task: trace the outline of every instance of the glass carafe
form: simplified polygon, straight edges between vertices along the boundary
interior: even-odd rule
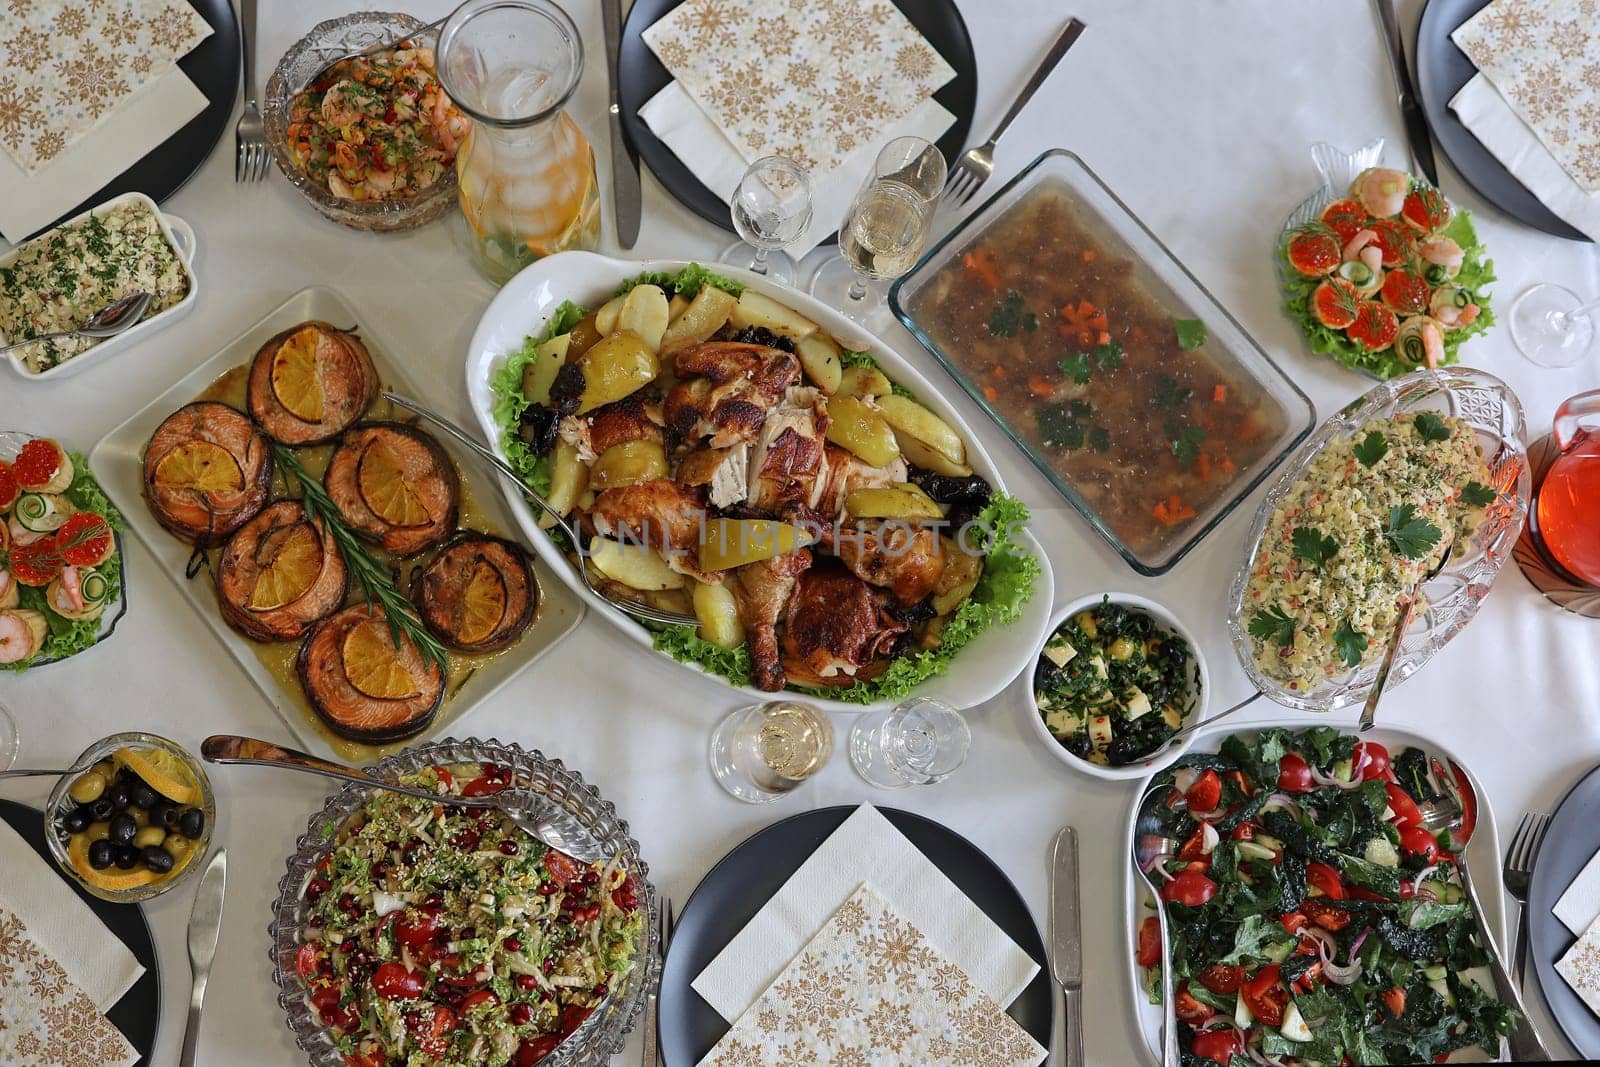
[[[468,0],[453,13],[440,32],[438,52],[439,81],[458,107],[475,121],[457,160],[460,205],[480,271],[501,285],[523,267],[547,255],[564,250],[597,248],[600,234],[600,211],[594,156],[588,140],[564,108],[577,86],[583,65],[582,44],[575,25],[562,9],[548,0]]]

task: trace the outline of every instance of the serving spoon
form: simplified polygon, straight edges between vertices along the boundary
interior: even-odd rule
[[[80,326],[69,330],[57,331],[0,346],[0,354],[22,347],[50,340],[68,337],[83,337],[95,339],[106,339],[121,333],[140,322],[154,297],[151,292],[139,291],[128,295],[98,310]]]
[[[1155,863],[1176,851],[1176,843],[1163,832],[1157,809],[1171,789],[1170,782],[1149,787],[1139,801],[1134,827],[1132,859],[1136,870],[1151,894],[1158,923],[1161,949],[1161,994],[1162,1018],[1160,1061],[1163,1067],[1179,1067],[1181,1059],[1178,1048],[1176,1022],[1173,1007],[1173,986],[1170,961],[1170,945],[1166,912],[1162,905],[1159,887],[1149,872]]]
[[[552,799],[537,813],[530,810],[528,800],[540,795],[513,784],[501,792],[486,796],[448,796],[418,787],[409,786],[271,742],[237,735],[212,735],[201,744],[201,755],[208,763],[275,767],[313,774],[458,807],[500,810],[518,827],[542,843],[585,864],[611,858],[594,841],[592,835]]]
[[[1413,584],[1400,607],[1400,613],[1392,630],[1386,650],[1377,674],[1369,689],[1358,724],[1358,731],[1367,732],[1373,728],[1378,705],[1387,686],[1388,679],[1406,633],[1409,629],[1424,585],[1442,572],[1453,552],[1454,542],[1453,537],[1432,568]]]
[[[418,415],[445,431],[492,466],[515,486],[529,502],[533,503],[565,534],[578,556],[578,571],[587,588],[596,596],[626,613],[661,625],[698,626],[700,621],[694,616],[655,607],[642,602],[618,597],[597,583],[590,570],[591,556],[573,525],[541,497],[528,488],[516,471],[498,456],[450,420],[412,400],[385,390],[381,395],[395,405]]]

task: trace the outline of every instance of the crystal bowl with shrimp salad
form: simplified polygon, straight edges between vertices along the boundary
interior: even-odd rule
[[[279,891],[273,953],[282,1006],[313,1063],[355,1067],[599,1063],[619,1049],[650,981],[653,894],[625,825],[582,779],[540,755],[509,746],[446,741],[383,760],[378,773],[437,793],[437,801],[349,786],[313,819]],[[498,810],[455,806],[450,798],[493,795],[515,784],[552,800],[576,836],[598,840],[608,858],[587,865],[541,844]]]
[[[433,33],[421,34],[373,54],[330,61],[423,28],[421,21],[408,15],[366,12],[321,22],[287,52],[267,82],[263,117],[268,142],[280,171],[326,217],[355,228],[386,231],[412,228],[438,217],[455,203],[457,186],[453,163],[471,122],[452,105],[434,74]]]

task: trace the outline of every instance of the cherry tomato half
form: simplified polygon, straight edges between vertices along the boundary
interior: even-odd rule
[[[1401,848],[1406,852],[1418,855],[1428,864],[1432,864],[1439,858],[1440,852],[1436,838],[1420,825],[1408,825],[1401,830],[1400,837]]]
[[[480,989],[464,998],[459,1007],[460,1014],[465,1017],[472,1009],[485,1004],[492,1006],[499,1004],[499,997],[492,990]]]
[[[1391,769],[1391,761],[1389,753],[1385,746],[1374,742],[1361,741],[1356,744],[1353,756],[1353,765],[1360,768],[1361,781],[1388,780]]]
[[[1278,789],[1287,793],[1298,793],[1309,792],[1316,787],[1307,761],[1297,753],[1288,752],[1279,761]]]
[[[1306,875],[1308,884],[1319,891],[1324,897],[1334,900],[1346,899],[1347,893],[1339,873],[1332,867],[1323,863],[1313,861],[1307,865]]]
[[[414,949],[430,943],[438,938],[443,927],[436,912],[409,908],[402,913],[394,928],[395,937],[401,944]]]
[[[311,943],[301,945],[296,954],[295,968],[298,976],[303,982],[308,982],[318,971],[318,959],[315,947]]]
[[[1203,862],[1209,865],[1208,854],[1205,849],[1205,833],[1207,824],[1202,822],[1200,826],[1184,843],[1179,850],[1178,859],[1184,863]]]
[[[1280,980],[1280,967],[1275,964],[1263,968],[1241,987],[1240,995],[1255,1018],[1266,1026],[1276,1027],[1282,1024],[1284,1011],[1289,999],[1289,991]]]
[[[1308,920],[1303,913],[1296,911],[1285,914],[1278,920],[1288,933],[1296,933],[1308,924]]]
[[[1216,964],[1202,971],[1198,978],[1201,984],[1214,993],[1223,994],[1236,992],[1244,982],[1244,971],[1243,967],[1221,964]]]
[[[1140,926],[1137,940],[1136,959],[1137,964],[1142,967],[1150,967],[1159,964],[1161,959],[1161,950],[1159,922],[1156,916],[1148,916]]]
[[[1193,1025],[1202,1023],[1215,1014],[1214,1010],[1189,993],[1185,981],[1175,993],[1174,1010],[1178,1018]]]
[[[1243,1055],[1245,1046],[1242,1035],[1236,1030],[1229,1028],[1220,1028],[1197,1033],[1192,1041],[1190,1051],[1194,1056],[1225,1065],[1231,1064],[1234,1055]]]
[[[1186,869],[1178,874],[1161,888],[1161,895],[1164,900],[1175,901],[1190,907],[1198,907],[1211,900],[1217,890],[1217,884],[1204,874],[1196,870]]]
[[[1186,793],[1189,809],[1193,811],[1211,811],[1220,804],[1222,788],[1221,778],[1214,769],[1206,769]]]
[[[1316,900],[1307,900],[1302,903],[1302,909],[1307,918],[1318,927],[1331,932],[1341,930],[1351,922],[1352,914],[1347,910]]]
[[[559,1035],[545,1035],[524,1042],[520,1045],[512,1061],[512,1067],[533,1067],[557,1048],[562,1040]]]
[[[1393,822],[1400,827],[1420,824],[1422,820],[1421,812],[1415,800],[1399,784],[1389,783],[1385,786],[1388,807],[1394,814]]]
[[[552,849],[546,852],[543,859],[546,870],[554,881],[563,886],[571,885],[581,880],[583,869],[582,865],[565,854]]]
[[[507,789],[507,783],[503,780],[485,776],[476,778],[469,782],[462,790],[462,795],[468,797],[482,797],[497,794]]]
[[[1404,1014],[1406,1002],[1406,994],[1404,989],[1396,987],[1386,990],[1382,994],[1382,998],[1390,1013],[1398,1018]]]
[[[408,970],[403,964],[391,961],[381,965],[374,974],[372,982],[374,990],[381,996],[387,999],[407,999],[419,996],[426,985],[422,975]]]
[[[458,1017],[450,1008],[443,1005],[434,1004],[425,1006],[407,1016],[407,1024],[422,1051],[435,1058],[442,1057],[449,1048],[450,1036],[457,1027]]]

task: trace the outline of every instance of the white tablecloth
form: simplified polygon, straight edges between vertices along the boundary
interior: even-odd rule
[[[995,185],[1051,145],[1077,150],[1329,413],[1368,384],[1307,350],[1279,306],[1269,255],[1283,219],[1314,182],[1306,148],[1317,139],[1352,147],[1401,132],[1375,19],[1366,0],[1297,5],[1268,0],[1197,4],[1184,0],[962,0],[982,72],[974,140],[984,138],[1069,10],[1090,29],[999,148]],[[1084,868],[1087,1052],[1092,1064],[1129,1063],[1135,1043],[1120,929],[1123,869],[1119,835],[1132,790],[1074,775],[1035,742],[1023,684],[974,712],[969,764],[941,786],[895,794],[866,787],[841,753],[816,781],[772,806],[748,807],[720,792],[705,766],[709,726],[737,702],[727,691],[656,662],[594,617],[459,728],[537,746],[580,768],[631,821],[660,886],[681,904],[707,869],[740,839],[775,819],[820,806],[869,800],[935,817],[978,843],[1012,876],[1044,929],[1047,846],[1063,821],[1079,827]],[[23,385],[7,373],[0,387],[0,424],[58,436],[84,449],[301,285],[334,284],[385,330],[414,378],[441,383],[430,401],[466,419],[460,364],[476,319],[494,292],[468,264],[454,218],[401,237],[356,234],[320,219],[276,174],[263,185],[235,185],[231,135],[168,208],[195,224],[204,294],[191,317],[108,364],[61,384]],[[1506,838],[1522,810],[1550,807],[1600,755],[1600,626],[1553,608],[1509,565],[1476,622],[1385,704],[1386,720],[1435,733],[1469,760],[1487,789]],[[76,663],[0,680],[0,697],[21,719],[23,765],[61,765],[106,732],[145,727],[192,745],[217,730],[282,738],[283,726],[140,546],[130,547],[131,609],[113,640]],[[267,957],[268,906],[292,843],[326,790],[305,777],[237,767],[216,773],[221,840],[232,852],[226,915],[201,1033],[201,1062],[249,1067],[303,1064],[276,1006]],[[1165,579],[1134,575],[953,387],[950,394],[988,444],[1011,488],[1027,499],[1055,569],[1057,598],[1104,590],[1134,591],[1160,599],[1198,628],[1220,706],[1248,694],[1224,630],[1224,598],[1252,508],[1241,508]],[[1532,282],[1556,279],[1585,294],[1600,293],[1594,247],[1555,240],[1500,218],[1443,165],[1443,189],[1473,211],[1498,267],[1497,309]],[[1541,370],[1519,357],[1504,326],[1467,346],[1467,360],[1513,382],[1537,430],[1564,397],[1596,384],[1597,361],[1564,371]],[[177,1063],[189,976],[183,938],[190,900],[185,892],[150,904],[165,988],[156,1067]],[[713,257],[728,239],[675,202],[648,174],[639,256]],[[264,72],[312,22],[360,6],[353,0],[279,0],[263,6],[258,50]],[[598,7],[570,2],[591,53],[573,112],[603,155],[606,88]],[[937,381],[944,374],[898,326],[886,339]],[[5,782],[0,794],[39,803],[45,787]],[[411,4],[426,19],[445,12],[445,0]],[[618,1063],[639,1062],[639,1035]],[[1412,0],[1402,15],[1413,26],[1422,4]]]

